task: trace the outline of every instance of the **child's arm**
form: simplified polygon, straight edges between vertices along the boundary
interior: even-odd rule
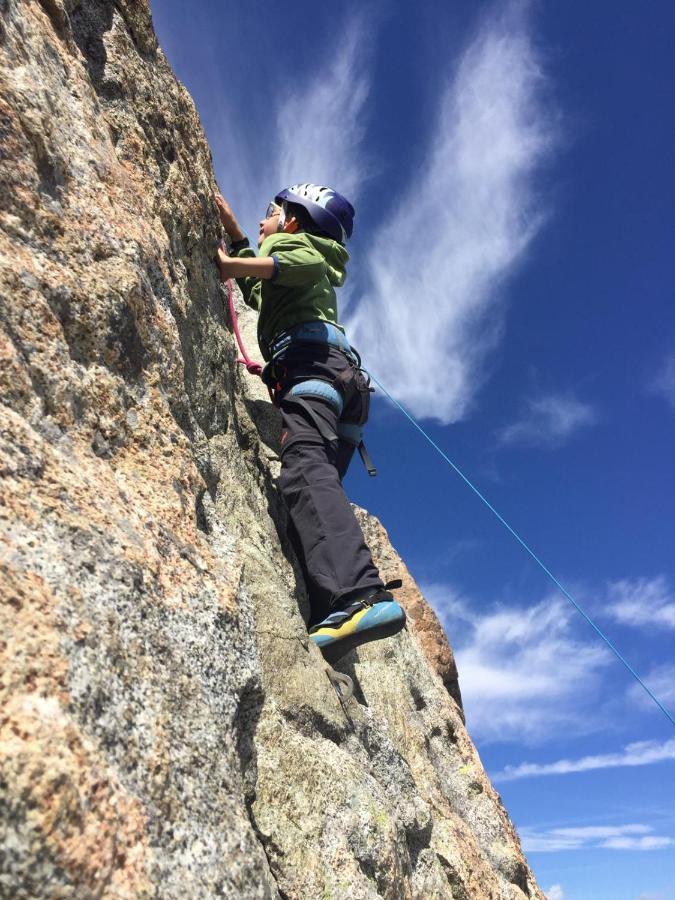
[[[242,241],[245,236],[231,208],[222,195],[218,194],[215,198],[216,206],[217,204],[220,219],[223,226],[231,241],[235,243]]]
[[[218,267],[221,281],[225,281],[231,277],[236,278],[246,303],[250,305],[257,305],[252,302],[252,290],[260,279],[269,279],[274,275],[275,264],[272,259],[255,257],[249,249],[242,250],[245,256],[230,257],[223,242],[217,250],[215,261]],[[228,202],[220,195],[216,195],[215,200],[221,223],[227,234],[234,245],[242,244],[248,249],[248,242]]]
[[[240,278],[254,277],[269,280],[274,276],[276,267],[273,257],[252,257],[238,258],[230,257],[222,245],[217,250],[217,263],[222,281],[226,281],[229,277]]]

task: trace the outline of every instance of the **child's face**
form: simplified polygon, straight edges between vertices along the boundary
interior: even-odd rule
[[[260,247],[266,237],[272,234],[276,233],[279,220],[279,216],[281,212],[281,207],[273,203],[269,203],[266,215],[260,222],[260,229],[258,241],[258,247]]]

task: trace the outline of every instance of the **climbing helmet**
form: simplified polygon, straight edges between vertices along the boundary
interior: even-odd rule
[[[324,232],[343,245],[352,234],[355,211],[350,202],[343,196],[331,188],[308,183],[294,185],[279,192],[275,197],[275,202],[285,207],[286,202],[298,205],[305,209],[312,221],[320,231]],[[282,215],[279,226],[281,231],[286,215]]]

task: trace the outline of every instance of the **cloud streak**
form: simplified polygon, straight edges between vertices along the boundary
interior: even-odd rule
[[[654,741],[646,741],[631,743],[620,752],[585,756],[574,760],[562,759],[552,763],[544,764],[523,763],[516,766],[508,766],[502,771],[493,776],[493,781],[498,782],[512,781],[530,777],[541,776],[560,775],[611,768],[643,766],[661,762],[675,760],[675,738],[664,742]]]
[[[550,394],[527,400],[525,413],[519,420],[498,432],[498,443],[503,446],[538,446],[557,447],[563,444],[582,428],[594,424],[597,420],[596,414],[591,406],[580,401],[570,395]]]
[[[675,846],[675,839],[667,836],[654,835],[652,827],[642,824],[628,824],[617,826],[592,826],[551,829],[547,830],[527,829],[519,829],[524,852],[555,852],[594,848],[619,850],[652,851]]]
[[[664,628],[675,630],[675,595],[664,575],[649,578],[623,579],[610,584],[608,588],[608,605],[605,612],[622,624],[640,627],[660,629]]]
[[[650,385],[650,392],[659,395],[664,398],[675,412],[675,351],[666,357],[663,362],[660,369]]]
[[[267,204],[279,190],[294,183],[309,182],[329,185],[342,192],[352,201],[358,200],[369,173],[369,164],[362,145],[365,134],[366,106],[370,90],[369,60],[371,52],[367,29],[361,16],[355,15],[336,34],[334,47],[327,48],[328,65],[322,62],[320,69],[293,68],[292,78],[278,86],[280,75],[271,83],[269,102],[275,111],[273,120],[261,119],[256,104],[252,102],[248,121],[242,121],[233,102],[223,93],[218,94],[213,117],[219,137],[214,150],[214,159],[223,191],[231,202],[244,229],[251,236],[257,236],[259,221]],[[232,128],[238,117],[240,127]]]
[[[663,705],[672,710],[675,706],[675,664],[665,663],[654,667],[646,674],[644,681]],[[635,683],[628,688],[627,695],[632,702],[643,709],[653,712],[657,709],[653,702],[639,684]]]
[[[553,884],[545,893],[547,900],[564,900],[564,893],[562,887],[558,884]]]
[[[602,645],[584,643],[574,637],[572,629],[572,610],[558,598],[551,597],[532,607],[499,609],[482,616],[467,617],[465,604],[455,595],[449,592],[439,614],[452,634],[453,615],[470,622],[468,635],[455,642],[455,653],[469,729],[476,739],[493,740],[537,741],[561,733],[580,732],[589,729],[585,709],[599,686],[601,672],[612,658]]]
[[[280,187],[307,181],[317,184],[326,184],[341,192],[353,202],[357,202],[369,172],[369,166],[361,148],[365,133],[364,114],[370,88],[370,79],[367,74],[370,50],[365,38],[369,32],[362,18],[357,16],[348,23],[340,40],[336,41],[337,50],[328,54],[332,62],[319,72],[314,72],[298,86],[294,76],[293,86],[288,88],[278,107],[275,139],[278,143],[277,183]]]
[[[443,91],[436,129],[429,140],[427,156],[374,238],[369,264],[371,288],[347,323],[351,339],[364,351],[375,374],[416,415],[450,423],[464,417],[485,375],[486,356],[500,340],[504,306],[500,291],[541,226],[546,215],[534,184],[539,167],[552,145],[552,125],[543,100],[544,81],[541,63],[530,39],[523,6],[512,4],[500,16],[493,13],[460,59],[454,81]]]

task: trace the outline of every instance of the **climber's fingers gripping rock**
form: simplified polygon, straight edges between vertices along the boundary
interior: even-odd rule
[[[225,230],[232,241],[240,241],[244,235],[229,204],[222,195],[218,194],[215,198],[215,202],[218,209],[220,220]]]
[[[230,276],[228,265],[232,260],[232,258],[227,251],[227,249],[224,241],[221,241],[218,246],[214,259],[219,271],[221,281],[226,281]]]

